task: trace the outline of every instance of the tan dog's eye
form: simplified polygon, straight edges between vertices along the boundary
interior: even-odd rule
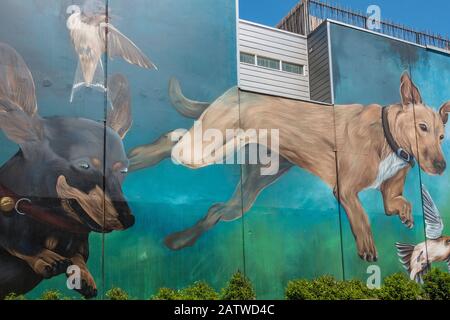
[[[419,125],[420,129],[425,132],[429,131],[428,130],[427,125],[422,123],[420,124]]]
[[[439,139],[440,137],[440,140],[442,140],[444,139],[444,135],[440,135]]]

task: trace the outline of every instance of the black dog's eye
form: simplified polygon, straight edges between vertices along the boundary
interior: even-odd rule
[[[79,165],[79,167],[83,169],[89,169],[90,167],[90,165],[86,162],[82,161],[84,162],[80,162]]]
[[[422,124],[419,124],[420,129],[425,132],[427,132],[428,129],[426,124],[420,123]]]
[[[442,140],[444,139],[444,135],[440,135],[439,139],[440,137],[440,140]]]

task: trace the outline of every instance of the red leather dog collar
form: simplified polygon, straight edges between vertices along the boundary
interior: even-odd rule
[[[10,214],[14,212],[31,218],[37,221],[71,233],[84,234],[89,233],[91,230],[87,227],[79,222],[67,217],[56,214],[32,203],[29,199],[18,196],[4,186],[0,185],[0,210],[6,214]]]

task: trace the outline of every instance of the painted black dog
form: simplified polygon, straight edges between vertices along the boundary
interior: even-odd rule
[[[38,115],[33,78],[21,56],[11,47],[0,43],[0,127],[8,138],[20,146],[20,150],[0,168],[0,198],[12,200],[16,207],[8,213],[0,211],[0,299],[9,293],[23,294],[34,288],[41,280],[66,272],[68,266],[73,264],[79,266],[81,271],[81,287],[78,291],[87,298],[96,297],[97,291],[95,282],[86,265],[89,250],[88,241],[89,232],[107,232],[126,229],[134,225],[134,218],[122,193],[121,185],[128,167],[128,160],[124,151],[122,140],[131,124],[130,95],[127,80],[121,75],[114,75],[108,83],[109,96],[113,107],[107,118],[106,125],[88,119],[59,117],[43,118]],[[5,198],[5,190],[9,191],[10,198]]]

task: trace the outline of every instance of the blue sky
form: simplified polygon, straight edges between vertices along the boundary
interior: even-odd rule
[[[360,11],[366,12],[367,7],[372,4],[380,6],[383,20],[388,19],[400,24],[412,27],[420,31],[427,31],[450,36],[450,19],[449,15],[450,9],[450,1],[446,0],[429,0],[425,1],[421,0],[329,0],[327,2]],[[268,25],[273,26],[299,2],[299,0],[239,0],[240,4],[240,17],[244,19]]]

